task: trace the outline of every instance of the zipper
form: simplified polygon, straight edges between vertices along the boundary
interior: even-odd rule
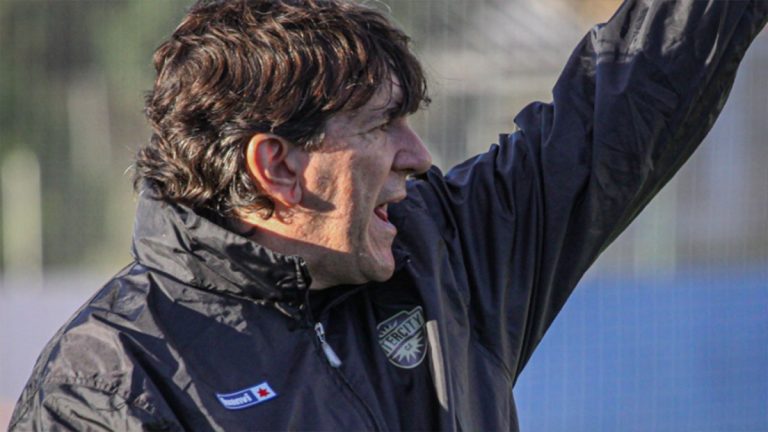
[[[305,300],[306,310],[306,322],[314,329],[315,335],[321,350],[327,362],[331,368],[331,372],[339,378],[357,401],[362,405],[363,410],[367,415],[367,419],[371,424],[374,431],[386,430],[380,423],[374,414],[372,409],[358,393],[344,375],[340,368],[343,363],[326,339],[324,326],[322,322],[327,319],[331,309],[362,288],[351,289],[351,290],[342,294],[326,306],[316,319],[313,315],[309,300],[309,289],[307,292]]]
[[[325,306],[321,312],[319,317],[314,317],[312,311],[310,304],[310,292],[308,289],[305,294],[306,320],[307,324],[313,327],[317,338],[320,343],[323,353],[331,366],[338,369],[342,364],[341,360],[326,340],[324,327],[322,322],[328,318],[329,312],[332,308],[342,302],[355,293],[359,291],[362,287],[356,289],[352,289],[340,295]]]
[[[371,408],[357,392],[340,369],[342,363],[339,357],[325,339],[325,332],[322,323],[318,321],[314,325],[315,334],[320,346],[322,352],[325,357],[330,368],[329,372],[337,377],[349,391],[354,399],[361,405],[363,412],[358,412],[362,418],[367,419],[372,426],[365,427],[377,431],[385,430],[379,423]]]
[[[324,328],[321,322],[317,322],[314,326],[315,333],[320,343],[321,348],[327,360],[331,367],[335,368],[339,368],[342,364],[342,362],[338,356],[332,348],[326,341],[325,336]]]
[[[323,320],[327,319],[330,310],[337,305],[342,302],[355,293],[359,291],[362,287],[352,289],[342,294],[325,306],[320,315],[314,323],[314,329],[324,355],[333,368],[339,368],[342,364],[341,360],[327,341],[325,337],[325,331],[322,322]],[[309,306],[309,293],[308,291],[306,300],[309,320],[311,324],[314,317],[312,317],[311,309]]]

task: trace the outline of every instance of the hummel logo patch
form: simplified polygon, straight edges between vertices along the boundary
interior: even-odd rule
[[[266,381],[255,386],[232,393],[224,394],[216,393],[216,396],[224,407],[231,410],[236,410],[246,408],[266,401],[276,397],[277,393],[273,391]]]
[[[411,369],[419,365],[425,357],[426,350],[424,334],[424,316],[420,306],[408,311],[401,311],[377,325],[378,337],[379,342],[390,362],[399,368]]]

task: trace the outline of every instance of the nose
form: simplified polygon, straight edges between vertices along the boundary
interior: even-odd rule
[[[404,119],[399,136],[396,138],[399,145],[398,152],[393,163],[393,170],[407,173],[408,174],[420,174],[425,172],[432,166],[432,158],[430,153],[426,146],[419,136]]]

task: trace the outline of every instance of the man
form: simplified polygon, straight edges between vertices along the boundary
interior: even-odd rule
[[[582,274],[682,164],[706,134],[722,106],[744,51],[766,21],[768,1],[628,1],[607,24],[595,28],[577,47],[555,88],[553,104],[533,103],[516,116],[517,133],[501,136],[499,145],[442,175],[406,119],[428,100],[422,68],[407,48],[407,38],[379,13],[356,3],[315,0],[280,2],[255,0],[201,3],[193,8],[172,36],[154,55],[158,76],[145,108],[155,134],[139,153],[136,166],[140,198],[133,243],[135,260],[89,301],[46,347],[14,412],[10,429],[216,430],[303,429],[330,430],[517,430],[512,388],[523,367]]]

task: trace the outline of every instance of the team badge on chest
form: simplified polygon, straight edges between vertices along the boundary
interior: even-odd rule
[[[421,306],[408,311],[401,311],[377,325],[378,339],[389,361],[397,367],[408,369],[418,366],[424,359],[426,352],[426,344],[424,332],[424,318]]]

